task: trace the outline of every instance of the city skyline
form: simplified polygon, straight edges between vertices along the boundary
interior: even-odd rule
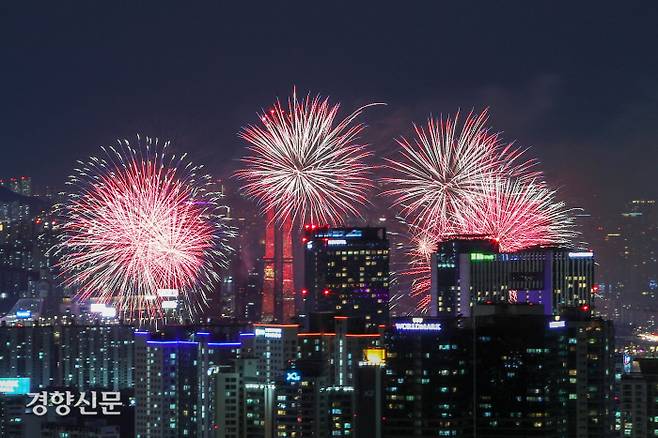
[[[12,4],[0,6],[0,113],[4,122],[0,134],[0,437],[5,438],[436,438],[646,438],[658,436],[658,186],[656,182],[658,107],[658,7],[649,3],[486,2],[230,3],[186,3],[154,2]]]

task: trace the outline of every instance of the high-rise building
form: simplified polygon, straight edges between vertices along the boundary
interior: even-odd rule
[[[76,325],[38,325],[3,327],[0,331],[0,377],[30,376],[33,391],[53,386],[62,387],[73,387],[80,391],[86,391],[96,387],[114,391],[133,388],[133,327],[115,324],[109,325],[80,326]]]
[[[323,438],[355,436],[354,419],[355,402],[354,397],[354,388],[350,386],[333,386],[329,384],[328,377],[322,370],[320,363],[299,360],[294,367],[287,371],[286,378],[277,385],[275,408],[275,437],[319,437]],[[369,436],[366,432],[363,436]]]
[[[620,396],[621,414],[621,436],[635,438],[653,437],[658,436],[658,358],[639,358],[639,371],[632,372],[622,376]]]
[[[354,422],[357,437],[365,435],[374,438],[382,438],[382,432],[383,408],[384,392],[384,378],[387,352],[383,347],[377,347],[364,349],[362,356],[362,360],[359,361],[356,369],[355,388],[355,404],[357,407]]]
[[[381,420],[384,437],[472,436],[465,434],[472,423],[470,414],[471,408],[468,401],[472,398],[472,376],[470,371],[471,363],[467,346],[469,339],[460,332],[457,327],[443,320],[421,317],[394,319],[386,335],[385,345],[386,349],[385,367],[383,377],[383,410]]]
[[[527,303],[542,306],[546,315],[556,315],[569,308],[582,308],[588,310],[592,307],[592,292],[594,288],[594,262],[593,253],[588,251],[577,251],[560,248],[539,248],[509,253],[498,253],[496,241],[478,238],[466,240],[460,239],[443,242],[433,258],[430,314],[437,316],[460,315],[470,317],[472,305],[490,303]]]
[[[67,325],[55,327],[54,340],[58,353],[58,365],[55,369],[58,374],[57,381],[66,386],[71,386],[81,391],[100,387],[115,391],[133,388],[134,348],[134,329],[130,326],[116,324],[114,325],[91,325],[87,326]]]
[[[264,271],[263,286],[262,320],[266,322],[290,322],[295,315],[295,293],[293,259],[292,222],[289,218],[279,225],[274,219],[273,212],[269,212],[267,218],[265,237]]]
[[[362,326],[342,316],[320,315],[310,323],[312,331],[300,332],[297,324],[255,324],[253,335],[244,334],[239,373],[243,383],[242,401],[238,402],[246,416],[242,430],[256,436],[299,437],[310,436],[314,437],[355,436],[356,373],[358,365],[364,358],[364,350],[381,347],[381,333],[352,332],[352,328]]]
[[[448,241],[442,242],[437,252],[432,255],[432,265],[431,302],[430,315],[435,316],[454,316],[463,313],[460,293],[462,280],[461,276],[466,270],[469,259],[469,254],[484,253],[492,254],[498,252],[499,245],[495,240],[484,238],[484,236],[464,236]]]
[[[152,340],[148,332],[136,332],[135,345],[135,388],[136,410],[135,424],[136,436],[142,438],[157,438],[189,436],[204,437],[213,436],[215,428],[215,388],[211,370],[219,366],[233,363],[241,346],[241,342],[210,342],[210,333],[202,332],[196,334],[193,341],[185,340]]]
[[[597,293],[603,299],[598,308],[617,323],[618,329],[632,331],[635,326],[658,327],[658,303],[658,218],[658,204],[655,199],[633,199],[626,204],[621,213],[612,218],[600,219],[590,236],[585,236],[596,250],[598,269],[597,279],[598,287]]]
[[[386,334],[386,354],[383,378],[383,437],[431,436],[486,437],[612,437],[614,432],[612,389],[614,369],[612,358],[614,349],[611,323],[592,317],[586,312],[559,317],[544,315],[542,307],[525,304],[477,305],[472,318],[408,318],[395,320]]]
[[[11,178],[8,180],[0,180],[0,223],[9,223],[29,219],[31,211],[33,214],[39,211],[34,207],[42,206],[30,197],[32,193],[31,188],[31,178],[24,176],[19,178]]]
[[[306,225],[304,239],[305,251],[305,284],[302,293],[305,313],[308,315],[316,311],[330,311],[339,315],[361,320],[370,331],[376,331],[379,324],[387,324],[389,317],[389,283],[390,279],[389,260],[389,244],[385,228],[331,228]]]
[[[273,428],[277,437],[337,437],[358,435],[355,425],[357,404],[355,387],[357,380],[357,367],[364,357],[364,351],[377,348],[381,351],[382,337],[380,333],[356,333],[349,330],[353,326],[347,317],[336,316],[312,320],[311,332],[298,333],[297,350],[295,354],[288,357],[287,368],[275,374],[274,386],[275,390]],[[364,430],[360,436],[369,436],[370,430]]]
[[[39,390],[47,387],[62,384],[57,379],[58,362],[57,345],[55,337],[55,327],[49,326],[10,326],[0,328],[0,377],[31,377],[31,390]]]
[[[250,339],[253,344],[253,351],[258,363],[258,373],[262,383],[270,384],[280,379],[284,372],[289,366],[289,362],[297,357],[297,347],[299,326],[296,324],[254,324],[254,336]]]

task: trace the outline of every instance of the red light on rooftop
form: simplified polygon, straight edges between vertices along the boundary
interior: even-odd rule
[[[302,296],[306,296],[308,294],[308,290],[306,289],[302,289],[301,292]]]
[[[330,294],[330,290],[329,289],[325,289],[323,292],[324,295],[327,296]]]
[[[588,312],[590,310],[590,306],[586,304],[580,307],[581,311],[586,312]]]

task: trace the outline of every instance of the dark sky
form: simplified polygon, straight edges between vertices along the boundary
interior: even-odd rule
[[[627,198],[658,195],[656,180],[658,150],[658,5],[654,2],[465,2],[424,1],[410,2],[179,2],[178,7],[160,2],[81,2],[75,4],[57,1],[15,9],[5,2],[0,8],[0,176],[31,174],[38,185],[62,183],[76,160],[85,158],[116,138],[133,138],[137,133],[169,139],[219,176],[233,170],[244,147],[236,135],[241,125],[256,120],[256,112],[278,96],[285,97],[292,88],[322,93],[342,102],[345,109],[377,100],[389,105],[369,110],[366,118],[370,128],[367,138],[382,155],[393,152],[393,137],[408,133],[412,121],[422,121],[429,115],[490,107],[492,126],[539,158],[550,182],[560,187],[564,198],[596,212],[616,212]]]

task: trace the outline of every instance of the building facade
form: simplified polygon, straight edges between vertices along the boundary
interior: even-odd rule
[[[376,331],[378,325],[388,323],[389,315],[389,284],[390,280],[389,257],[389,244],[385,228],[335,228],[307,226],[303,240],[305,251],[305,284],[302,291],[303,307],[307,315],[315,311],[325,311],[334,312],[339,315],[362,320],[370,331]]]

